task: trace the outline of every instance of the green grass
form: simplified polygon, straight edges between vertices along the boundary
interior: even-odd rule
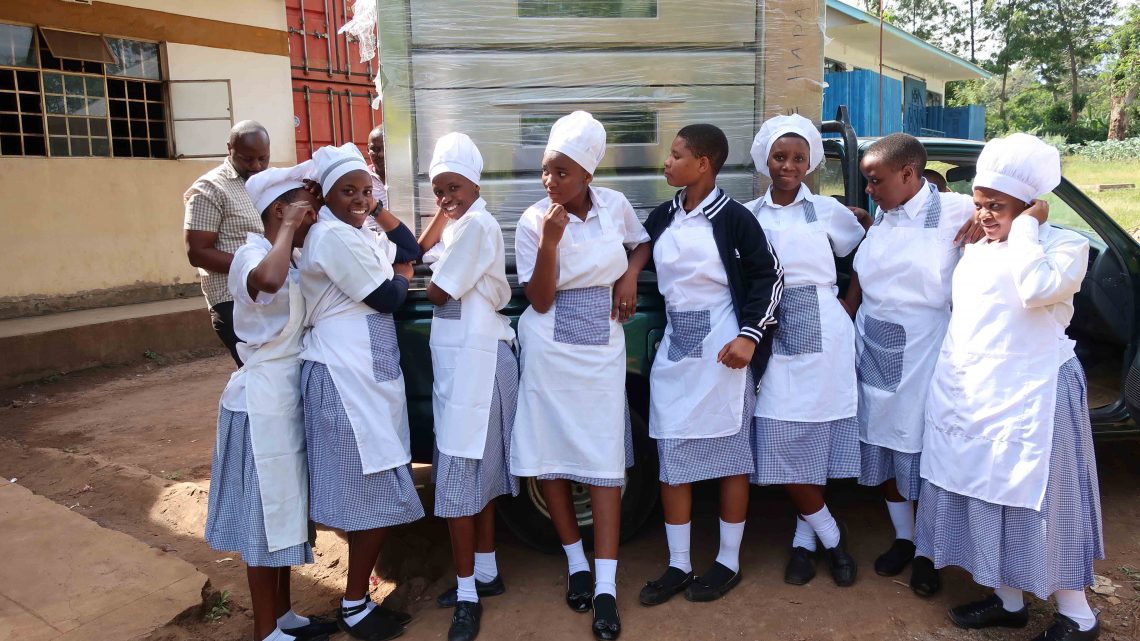
[[[1100,162],[1067,155],[1063,160],[1063,173],[1068,180],[1079,187],[1126,230],[1136,235],[1140,227],[1140,161]],[[1087,186],[1109,183],[1132,183],[1138,186],[1134,189],[1100,192],[1091,191]]]

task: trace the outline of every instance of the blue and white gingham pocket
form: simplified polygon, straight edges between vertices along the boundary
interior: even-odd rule
[[[865,385],[890,392],[896,392],[902,377],[906,339],[906,332],[903,326],[867,316],[864,320],[863,350],[858,359],[857,370],[860,381]]]
[[[434,306],[433,311],[433,317],[448,320],[461,320],[462,314],[462,301],[448,297],[447,301],[441,305]]]
[[[822,352],[822,332],[817,288],[813,285],[785,288],[776,311],[777,326],[773,338],[773,353],[777,355],[795,356]]]
[[[366,316],[368,327],[374,379],[377,383],[382,383],[397,379],[401,375],[400,365],[400,355],[393,318],[390,314],[377,313]]]
[[[606,287],[588,287],[556,291],[555,296],[555,319],[553,336],[554,342],[576,345],[608,345],[610,338],[610,315],[612,307],[610,289]]]
[[[667,311],[670,330],[670,342],[667,356],[670,361],[677,362],[685,358],[701,358],[703,354],[702,344],[711,331],[711,310],[694,310],[692,311]]]

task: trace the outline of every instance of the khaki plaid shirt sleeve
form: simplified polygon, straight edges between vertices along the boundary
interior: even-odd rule
[[[184,229],[188,230],[207,231],[218,233],[222,224],[223,212],[223,202],[213,193],[212,185],[199,181],[184,194],[185,212]]]

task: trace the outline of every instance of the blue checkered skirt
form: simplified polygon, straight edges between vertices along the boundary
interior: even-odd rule
[[[273,552],[268,551],[260,489],[252,448],[248,417],[245,412],[234,412],[221,407],[219,411],[216,446],[213,455],[205,539],[209,546],[218,551],[239,553],[246,564],[253,567],[289,567],[313,562],[312,548],[307,542]]]
[[[310,518],[317,523],[348,532],[394,526],[418,520],[425,515],[413,481],[409,464],[367,475],[363,471],[359,452],[352,426],[331,375],[324,364],[303,360],[301,382],[304,405],[308,464],[310,476]]]
[[[921,453],[905,453],[888,448],[860,442],[861,466],[858,483],[862,485],[876,487],[894,478],[899,492],[906,500],[916,500],[921,488],[920,465]]]
[[[1084,373],[1075,357],[1060,367],[1049,474],[1041,510],[1004,506],[950,492],[923,480],[918,506],[916,533],[917,553],[932,559],[937,567],[957,565],[969,571],[977,583],[993,588],[1005,586],[1028,591],[1045,600],[1058,589],[1081,590],[1093,583],[1093,561],[1104,557],[1100,498]]]
[[[753,421],[752,447],[756,468],[749,481],[756,485],[790,484],[825,485],[829,478],[849,478],[858,476],[860,468],[859,431],[857,417],[815,423],[786,421],[756,416]]]
[[[685,439],[657,439],[657,447],[659,458],[659,480],[669,485],[676,485],[755,472],[754,458],[751,446],[752,416],[757,399],[751,368],[746,368],[746,381],[741,428],[736,434],[722,437]]]
[[[517,405],[519,371],[517,358],[507,342],[499,341],[497,361],[485,446],[482,460],[447,455],[436,450],[433,471],[435,486],[435,515],[442,518],[452,518],[473,516],[481,512],[492,499],[505,494],[517,496],[519,489],[518,480],[509,471],[511,437]]]
[[[625,478],[595,478],[559,473],[543,474],[535,478],[539,480],[550,480],[563,479],[578,483],[601,487],[622,487],[625,483]],[[630,412],[627,397],[625,405],[624,445],[626,468],[632,467],[635,462]]]

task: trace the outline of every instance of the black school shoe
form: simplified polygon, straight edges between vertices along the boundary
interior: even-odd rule
[[[1001,599],[994,593],[985,599],[961,605],[948,610],[949,617],[953,623],[959,627],[969,629],[981,629],[993,627],[1024,628],[1028,622],[1028,609],[1024,606],[1016,612],[1011,612],[1004,609]]]
[[[875,560],[874,569],[879,576],[892,577],[901,573],[910,562],[914,559],[916,547],[912,540],[901,539],[895,539],[890,548]]]
[[[571,610],[580,613],[590,611],[593,597],[594,579],[592,572],[585,570],[568,575],[565,601]]]
[[[478,636],[482,611],[482,604],[465,601],[457,601],[448,633],[448,641],[472,641]]]
[[[612,641],[619,638],[621,631],[621,624],[615,596],[608,594],[600,594],[592,599],[593,615],[592,630],[595,638],[604,641]]]
[[[938,593],[941,588],[940,571],[935,568],[931,559],[917,555],[913,561],[910,581],[910,585],[914,593],[922,597],[930,597]]]
[[[840,539],[835,547],[825,549],[825,555],[831,575],[836,585],[840,587],[847,587],[854,584],[857,576],[857,564],[855,560],[846,549],[846,544],[848,537],[847,527],[844,522],[839,522],[838,526],[840,530]]]
[[[811,581],[816,574],[814,555],[815,551],[810,551],[805,548],[797,546],[792,548],[791,554],[785,570],[784,582],[793,585],[804,585]]]
[[[286,634],[295,637],[300,641],[306,641],[319,639],[337,632],[339,628],[336,620],[328,618],[315,616],[308,616],[309,621],[308,625],[291,628],[283,628],[282,631]]]
[[[477,580],[475,581],[477,594],[480,599],[487,597],[497,596],[505,593],[505,585],[500,574],[491,581],[485,583]],[[458,602],[457,587],[452,587],[439,595],[436,600],[438,606],[442,608],[455,608]]]
[[[715,562],[708,572],[695,577],[685,591],[684,597],[691,602],[707,602],[716,600],[722,597],[740,582],[742,576],[740,572],[735,572],[719,562]]]
[[[1099,621],[1089,630],[1081,632],[1077,623],[1066,616],[1056,613],[1054,623],[1040,634],[1032,639],[1032,641],[1093,641],[1098,639],[1100,631]]]
[[[669,566],[661,577],[655,580],[648,581],[645,587],[640,591],[639,597],[640,603],[646,606],[658,605],[664,603],[677,594],[685,590],[693,581],[694,575],[691,571],[685,572],[673,566]]]
[[[345,621],[345,617],[361,613],[367,606],[367,602],[351,608],[339,608],[337,615],[337,624],[339,629],[354,638],[370,641],[384,641],[398,637],[404,633],[406,623],[401,623],[394,614],[404,614],[390,610],[385,610],[379,607],[373,608],[365,617],[354,625],[350,625]]]

